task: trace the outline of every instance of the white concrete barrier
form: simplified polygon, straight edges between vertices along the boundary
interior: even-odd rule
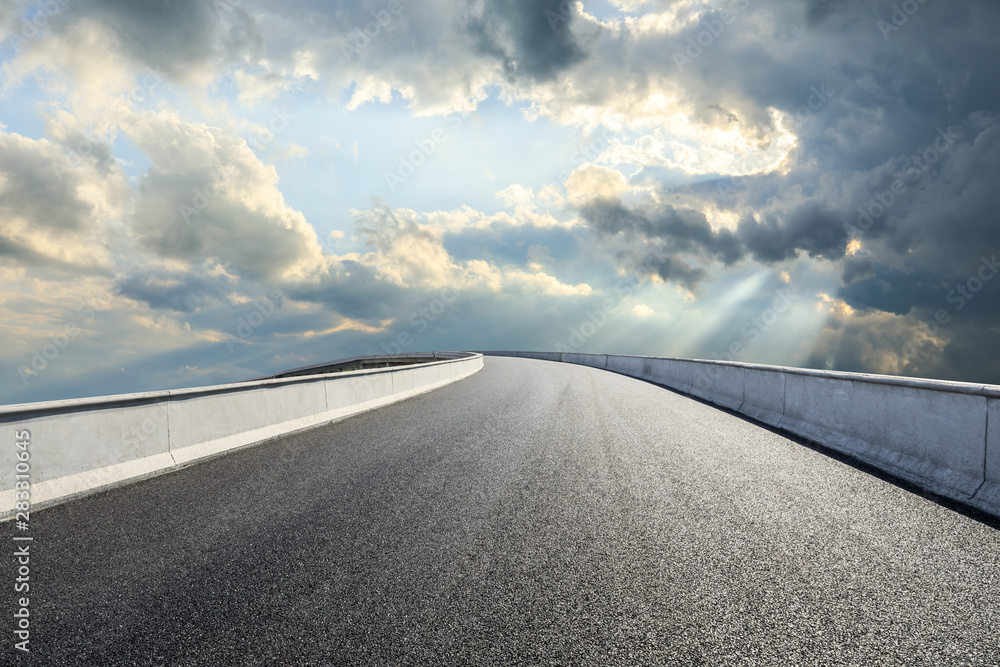
[[[655,358],[647,357],[609,356],[608,369],[638,378],[653,382],[657,381],[654,376],[658,369],[654,369],[654,362],[659,361]]]
[[[733,362],[563,353],[562,361],[600,367],[594,360],[604,357],[606,370],[652,381],[725,407],[866,462],[929,491],[1000,516],[1000,387],[974,384],[766,366]],[[515,351],[508,356],[529,356]]]
[[[714,401],[716,393],[716,388],[718,368],[717,364],[710,364],[693,361],[691,362],[680,362],[683,367],[685,367],[685,372],[689,374],[690,382],[690,387],[686,392],[705,400]]]
[[[785,387],[785,374],[779,371],[766,370],[760,367],[752,367],[748,365],[744,369],[744,402],[740,409],[741,412],[757,420],[773,426],[780,426],[784,409]]]
[[[662,359],[654,358],[650,365],[651,372],[653,381],[657,382],[674,389],[684,392],[688,391],[691,387],[691,377],[690,368],[681,364],[680,360],[672,359]]]
[[[988,430],[985,463],[985,476],[984,483],[973,498],[972,504],[980,509],[991,513],[1000,515],[1000,387],[987,387],[985,393],[987,397]]]
[[[392,402],[394,384],[392,373],[370,373],[358,377],[358,383],[353,383],[346,385],[351,391],[345,392],[343,387],[336,384],[337,378],[327,381],[327,392],[329,401],[335,401],[338,406],[348,409],[354,404],[355,388],[359,383],[367,404],[374,405]]]
[[[643,358],[643,377],[647,380],[663,384],[676,389],[681,386],[679,375],[676,370],[676,365],[673,360],[657,358]]]
[[[94,418],[87,400],[59,401],[43,404],[44,408],[18,419],[0,424],[0,461],[4,462],[0,482],[0,501],[4,516],[10,515],[15,505],[15,474],[23,471],[30,486],[27,497],[21,496],[17,500],[29,499],[32,508],[49,499],[78,495],[98,485],[112,484],[127,479],[146,476],[174,464],[169,452],[168,433],[165,427],[168,416],[167,405],[162,396],[151,393],[121,396],[117,402],[105,400],[104,409],[118,414],[116,419]],[[20,462],[15,445],[22,430],[27,432],[27,460]]]
[[[399,401],[472,375],[483,367],[483,356],[471,353],[440,361],[408,366],[266,380],[210,387],[0,407],[0,464],[5,472],[0,475],[0,519],[13,518],[18,493],[16,471],[26,470],[31,508],[36,509],[130,481],[176,469],[192,462]],[[25,431],[29,436],[23,449],[14,445]]]
[[[247,443],[244,437],[252,442],[253,438],[264,439],[269,436],[261,432],[268,426],[264,393],[259,389],[247,388],[218,393],[178,395],[167,402],[170,451],[175,463],[179,465],[229,450]],[[114,419],[114,412],[98,416]]]
[[[851,417],[844,430],[848,439],[843,449],[934,492],[965,501],[970,499],[984,482],[987,430],[987,400],[981,386],[942,382],[929,384],[914,382],[907,385],[856,380],[851,405]]]
[[[714,395],[711,399],[713,403],[732,410],[740,410],[744,402],[745,380],[746,370],[742,367],[725,364],[715,364],[716,372]]]
[[[406,372],[392,373],[392,388],[394,396],[403,396],[408,397],[414,395],[418,390],[418,386],[415,382],[416,379],[412,373]]]
[[[826,444],[836,444],[840,450],[852,450],[854,445],[850,442],[853,435],[852,414],[854,383],[844,377],[822,376],[808,376],[784,372],[784,389],[782,417],[775,425],[812,440]]]
[[[602,369],[606,368],[607,364],[607,355],[601,355],[577,353],[562,353],[562,361],[581,365],[585,365]]]
[[[642,377],[643,362],[643,358],[639,357],[618,355],[608,355],[606,369],[615,372],[635,377]]]
[[[526,351],[515,352],[499,351],[481,351],[480,353],[486,356],[506,356],[535,359],[541,360],[558,362],[562,361],[562,353],[558,352],[548,352]]]

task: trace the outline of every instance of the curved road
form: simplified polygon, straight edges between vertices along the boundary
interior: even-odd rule
[[[39,512],[32,519],[32,656],[15,655],[9,614],[6,653],[22,665],[990,665],[1000,664],[1000,531],[728,413],[647,383],[585,367],[521,359],[489,358],[480,374],[429,394],[133,485]]]

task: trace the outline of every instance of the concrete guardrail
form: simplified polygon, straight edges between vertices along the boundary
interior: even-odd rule
[[[1000,517],[1000,386],[782,367],[733,362],[574,353],[518,352],[483,352],[487,355],[521,357],[586,365],[654,382],[743,414],[764,423],[851,456],[934,493]]]
[[[180,468],[193,462],[396,402],[440,387],[472,375],[483,367],[483,355],[472,353],[437,353],[437,357],[453,357],[429,363],[186,389],[6,406],[0,408],[0,520],[14,517],[18,502],[30,498],[30,508],[37,509],[111,487]],[[17,486],[16,481],[30,481],[30,487]],[[27,442],[26,447],[17,447],[16,442]],[[28,489],[30,495],[16,495]]]

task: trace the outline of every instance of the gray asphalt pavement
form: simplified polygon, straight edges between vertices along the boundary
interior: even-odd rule
[[[468,379],[414,399],[89,498],[32,513],[32,656],[16,655],[12,631],[2,651],[13,665],[1000,665],[1000,531],[766,429],[660,387],[595,369],[523,359],[487,358],[486,369]]]

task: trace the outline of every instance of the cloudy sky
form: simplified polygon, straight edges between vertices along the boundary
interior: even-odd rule
[[[454,349],[571,350],[707,358],[1000,383],[1000,265],[1000,3],[990,0],[393,0],[265,2],[261,0],[0,0],[0,282],[0,402],[9,403],[221,383],[350,355]]]

